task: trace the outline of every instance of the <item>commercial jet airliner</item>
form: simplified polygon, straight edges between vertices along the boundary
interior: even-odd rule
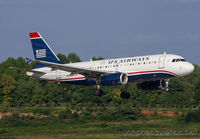
[[[14,69],[26,71],[27,75],[28,76],[44,80],[62,83],[78,85],[92,85],[96,86],[96,94],[101,95],[103,94],[103,90],[99,86],[108,86],[125,85],[125,89],[121,92],[120,96],[126,99],[130,97],[130,95],[127,91],[127,86],[129,82],[138,82],[137,87],[143,90],[156,90],[160,89],[164,90],[168,90],[169,79],[175,77],[181,77],[189,74],[193,72],[194,68],[192,64],[188,62],[182,57],[178,55],[164,53],[164,54],[151,55],[131,57],[110,59],[104,60],[93,61],[72,63],[65,64],[61,62],[46,42],[38,32],[30,33],[30,37],[34,55],[35,59],[31,62],[35,62],[37,68],[31,70],[16,68]]]

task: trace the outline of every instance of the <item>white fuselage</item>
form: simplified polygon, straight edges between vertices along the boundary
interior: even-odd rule
[[[102,60],[95,61],[81,62],[66,64],[64,65],[72,65],[78,67],[90,69],[94,70],[98,70],[113,72],[118,72],[125,73],[129,76],[129,81],[133,81],[148,80],[168,79],[172,77],[179,77],[184,76],[189,74],[194,71],[194,66],[190,63],[185,61],[183,57],[177,55],[169,54],[159,54],[157,55],[152,55],[133,57],[121,58]],[[80,74],[75,74],[73,73],[60,70],[54,69],[47,67],[42,67],[44,68],[33,69],[36,71],[41,71],[47,73],[45,74],[36,74],[31,72],[27,72],[27,75],[30,76],[44,80],[54,81],[59,82],[68,82],[72,83],[76,81],[85,80],[86,80],[85,76],[84,76]],[[141,75],[146,75],[144,79],[144,76]]]

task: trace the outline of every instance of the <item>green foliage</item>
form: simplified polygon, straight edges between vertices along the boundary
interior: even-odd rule
[[[154,91],[148,92],[142,91],[137,88],[137,83],[130,83],[128,88],[128,92],[132,95],[129,100],[124,100],[120,98],[120,90],[123,90],[123,86],[106,87],[102,87],[106,95],[101,96],[101,97],[94,95],[95,88],[92,86],[82,86],[62,85],[58,85],[54,83],[50,82],[42,81],[28,77],[27,77],[25,72],[18,71],[9,69],[9,67],[16,67],[30,69],[34,68],[36,64],[27,64],[23,58],[20,57],[16,59],[10,58],[0,64],[0,104],[5,106],[6,109],[8,106],[22,107],[27,106],[37,106],[41,107],[48,106],[65,106],[66,104],[70,104],[77,108],[79,104],[84,104],[88,107],[95,105],[97,106],[104,105],[119,105],[124,104],[145,105],[149,104],[172,105],[182,105],[187,106],[200,104],[200,68],[195,64],[195,71],[191,75],[181,78],[175,78],[170,80],[170,92],[160,91]],[[81,61],[79,55],[78,57],[75,53],[71,53],[66,56],[62,54],[58,54],[59,59],[65,63],[73,62],[77,62]],[[85,109],[80,115],[89,119],[95,118],[95,116],[90,114],[96,113],[92,110]],[[105,58],[99,57],[93,57],[92,60],[101,60]],[[106,115],[101,115],[109,118],[109,113]],[[113,115],[114,115],[116,111],[113,111]],[[122,115],[123,111],[120,112]],[[130,113],[133,115],[135,113]],[[131,119],[131,117],[127,118]]]
[[[5,128],[0,128],[0,134],[4,134],[8,132],[7,131]]]
[[[93,61],[100,60],[104,60],[104,58],[102,57],[95,57],[95,55],[92,59]]]
[[[59,53],[57,56],[60,60],[61,61],[64,63],[69,63],[69,61],[67,57],[63,54]]]
[[[102,112],[99,116],[100,121],[101,120],[110,121],[115,121],[117,120],[122,121],[126,120],[124,121],[131,120],[137,120],[139,118],[143,118],[143,116],[141,112],[139,111],[141,110],[136,109],[132,109],[128,106],[124,106],[120,107],[116,107],[112,109],[107,109],[107,110]]]
[[[3,98],[3,105],[8,106],[10,105],[10,99],[11,101],[10,93],[16,88],[16,84],[15,86],[16,82],[15,80],[12,76],[5,74],[4,73],[1,77],[0,82],[2,84],[0,84],[2,88]]]
[[[14,78],[12,76],[5,74],[4,73],[1,77],[0,83],[1,81],[1,86],[3,87],[2,91],[4,95],[9,95],[10,94],[12,90],[14,90],[16,86],[15,87],[16,82]]]
[[[94,118],[94,115],[92,115],[92,111],[93,112],[91,108],[89,107],[86,108],[86,109],[81,112],[81,114],[82,118],[87,119],[89,120]]]
[[[74,116],[73,115],[70,109],[66,109],[61,111],[58,113],[58,118],[61,119],[70,119]]]
[[[194,64],[195,70],[194,68],[194,72],[200,72],[200,67],[198,65]]]
[[[71,62],[72,63],[77,62],[81,62],[81,60],[79,56],[78,56],[74,53],[69,53],[68,56],[62,55],[64,54],[59,53],[58,56],[59,59],[64,63],[70,63]]]
[[[15,126],[13,127],[22,126],[26,126],[30,125],[30,122],[34,117],[31,116],[21,117],[16,113],[13,113],[11,116],[7,116],[2,118],[4,119],[0,120],[0,124],[2,124],[8,126]]]
[[[8,107],[4,105],[0,106],[0,112],[4,112],[3,113],[8,111]]]
[[[39,107],[37,109],[37,107],[33,109],[33,114],[45,115],[49,115],[51,112],[51,108]]]
[[[74,119],[78,119],[79,116],[77,112],[74,112],[72,115],[73,120]]]
[[[80,57],[78,56],[74,53],[70,53],[70,55],[69,53],[67,57],[69,61],[70,62],[72,63],[77,62],[81,62]]]
[[[200,110],[196,111],[190,112],[188,112],[185,117],[186,118],[184,118],[186,122],[200,122]]]

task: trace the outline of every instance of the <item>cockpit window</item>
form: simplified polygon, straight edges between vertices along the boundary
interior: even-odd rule
[[[187,60],[183,59],[173,59],[172,62],[185,62]]]
[[[183,62],[187,61],[184,59],[183,59],[179,59]]]

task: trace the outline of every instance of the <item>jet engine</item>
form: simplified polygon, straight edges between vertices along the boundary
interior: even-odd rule
[[[140,83],[137,84],[138,89],[145,90],[145,91],[160,90],[164,90],[168,91],[168,83],[169,85],[168,80],[157,80],[155,81],[147,81]]]
[[[107,75],[106,75],[100,78],[102,79],[100,81],[101,85],[113,86],[112,85],[114,86],[115,85],[123,85],[127,84],[128,80],[128,77],[126,73],[117,72],[119,73],[114,73]]]

